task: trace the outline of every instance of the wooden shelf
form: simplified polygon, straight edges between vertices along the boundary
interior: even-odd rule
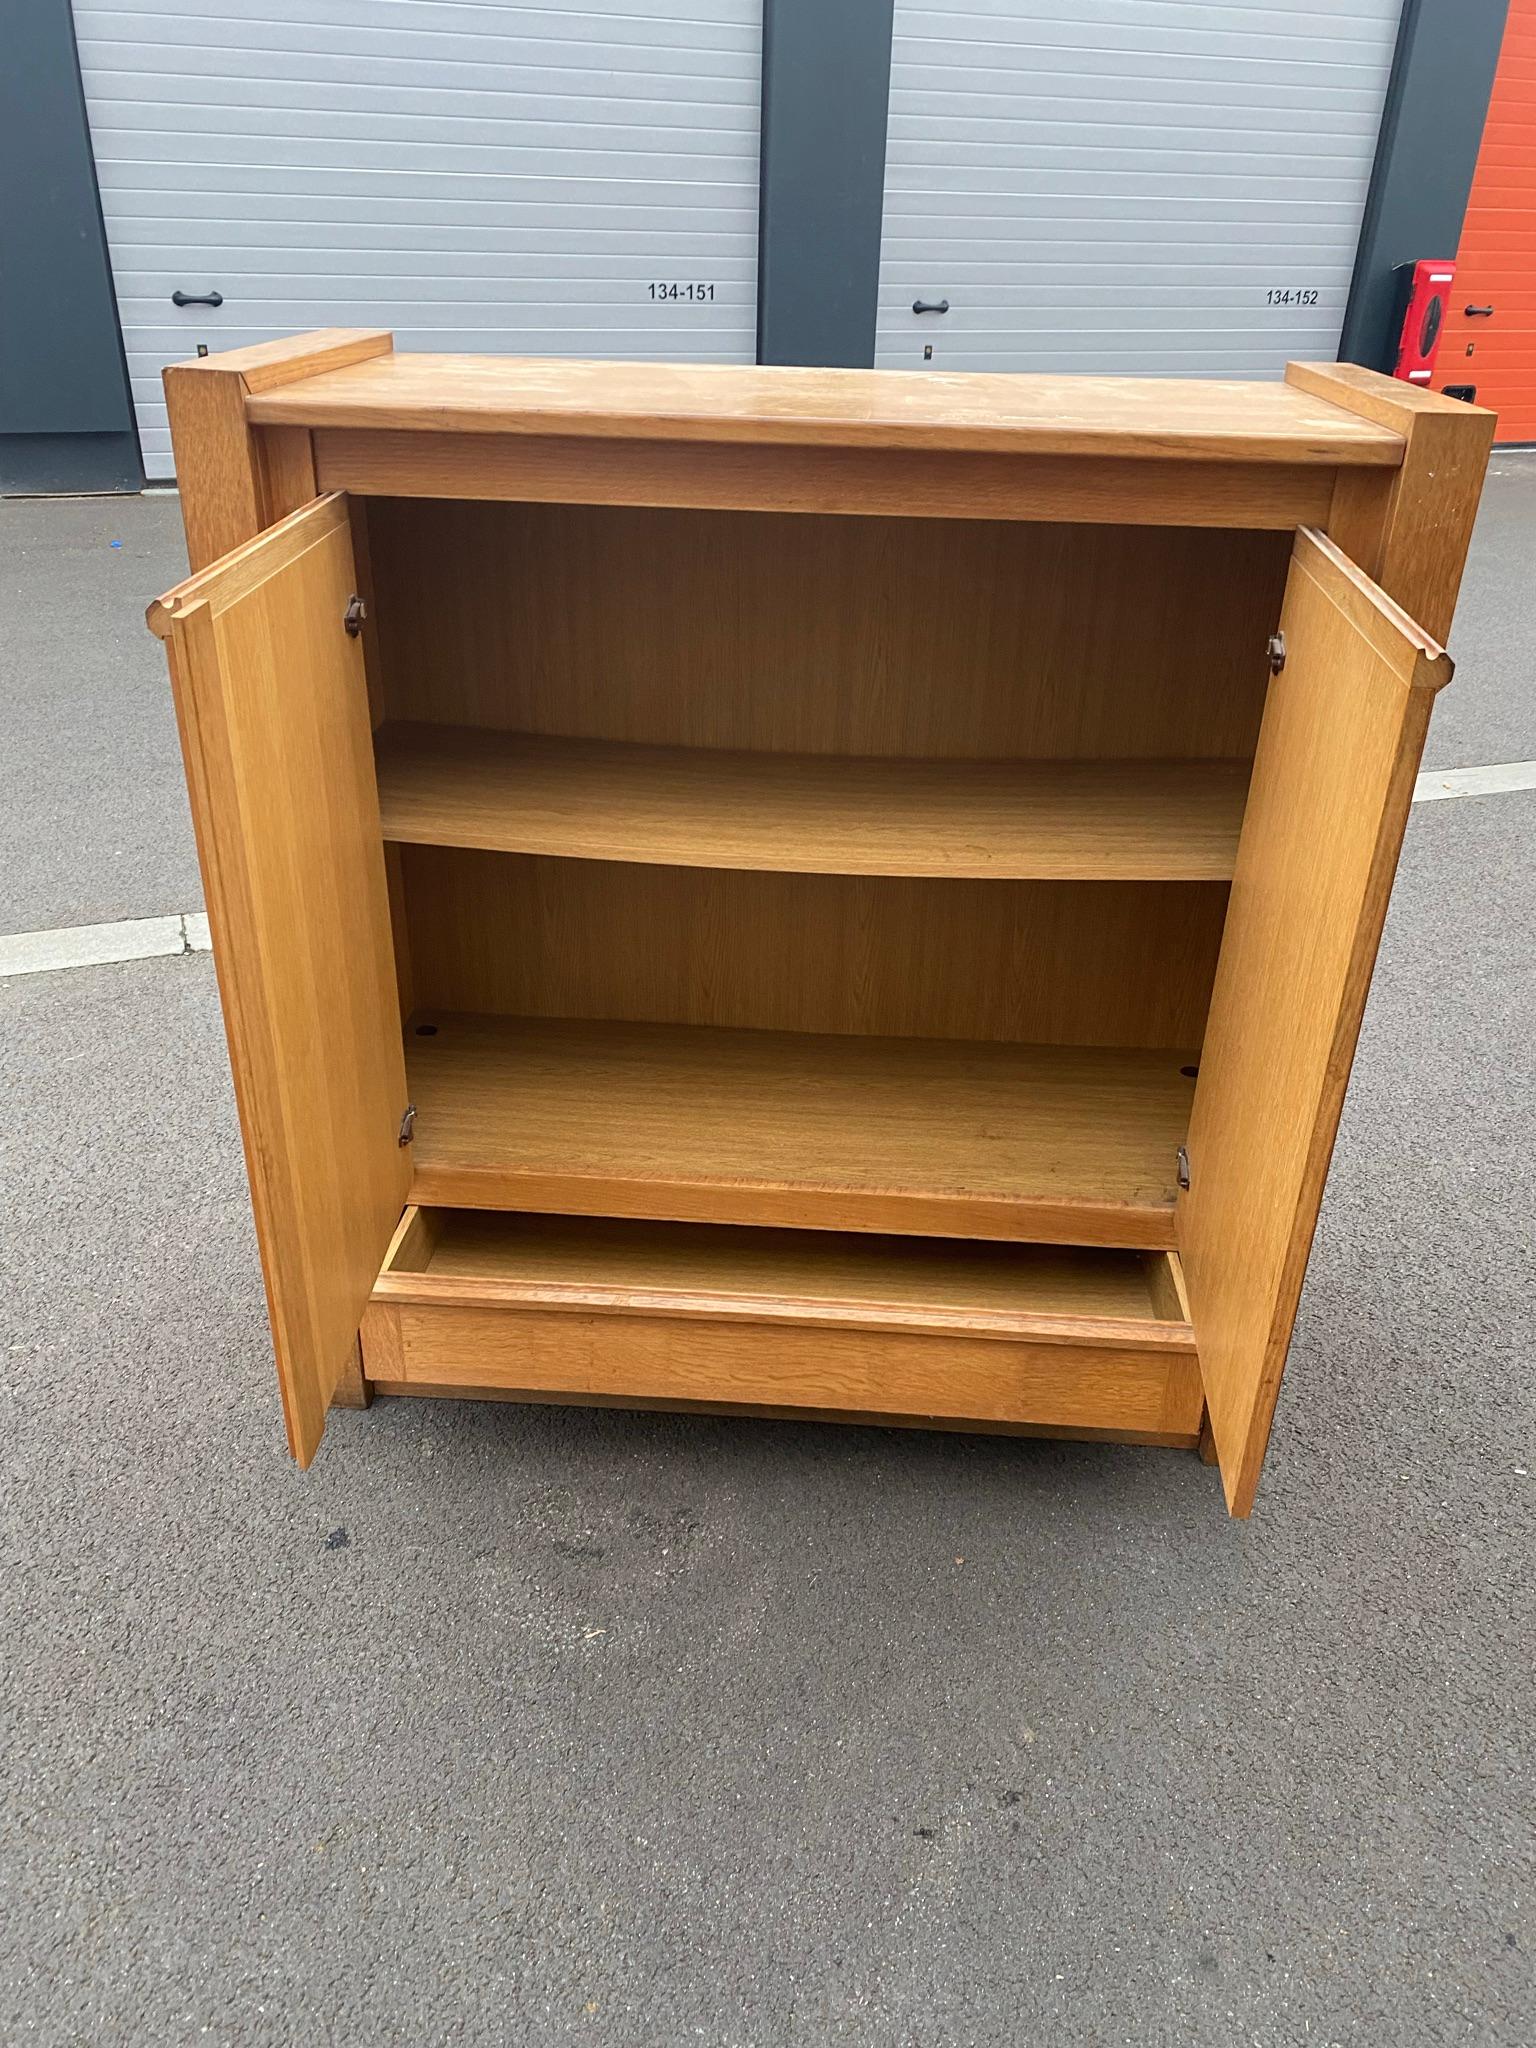
[[[1188,1053],[836,1036],[643,1024],[430,1014],[406,1027],[410,1096],[417,1106],[411,1198],[416,1203],[1163,1249],[1173,1249],[1176,1157],[1193,1095]]]
[[[391,841],[663,865],[824,873],[1069,880],[1224,880],[1232,876],[1249,772],[1241,761],[1002,761],[882,759],[650,746],[436,725],[386,725],[376,741],[383,834]]]
[[[1406,433],[1400,425],[1345,409],[1338,386],[1353,374],[1348,366],[1294,366],[1285,383],[1086,375],[1042,376],[636,363],[381,352],[359,361],[345,346],[371,338],[341,331],[328,353],[335,366],[297,379],[237,351],[219,359],[245,375],[245,418],[254,425],[499,435],[695,446],[702,443],[1146,458],[1322,466],[1399,466],[1405,459]],[[1325,390],[1297,388],[1308,369]]]

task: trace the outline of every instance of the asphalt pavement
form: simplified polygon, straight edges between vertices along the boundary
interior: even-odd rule
[[[1536,1228],[1536,791],[1422,805],[1410,829],[1257,1512],[1230,1522],[1215,1475],[1189,1454],[966,1436],[420,1401],[336,1414],[308,1475],[284,1451],[211,962],[198,954],[0,980],[0,1322],[6,1354],[0,1553],[0,2037],[30,2048],[371,2043],[857,2048],[1528,2046],[1536,2037],[1536,1740]],[[160,651],[141,625],[144,602],[183,572],[175,499],[166,496],[0,506],[5,803],[0,809],[0,932],[187,911],[201,902]],[[1536,756],[1536,457],[1496,457],[1427,761],[1445,767]]]

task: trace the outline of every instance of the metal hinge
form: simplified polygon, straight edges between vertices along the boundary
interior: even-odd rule
[[[1280,631],[1270,636],[1268,643],[1268,657],[1271,674],[1278,675],[1284,668],[1287,656],[1285,637]]]
[[[1179,1189],[1187,1191],[1190,1187],[1190,1171],[1188,1154],[1186,1146],[1180,1145],[1177,1151],[1177,1182]]]
[[[343,622],[345,630],[350,637],[359,637],[363,624],[367,617],[367,607],[358,595],[354,594],[350,599],[345,609]]]
[[[402,1148],[412,1142],[417,1111],[415,1104],[408,1104],[401,1118],[398,1135],[398,1143]]]

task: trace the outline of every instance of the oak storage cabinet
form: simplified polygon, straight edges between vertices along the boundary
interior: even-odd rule
[[[1491,436],[1492,416],[1352,367],[1294,365],[1277,384],[682,368],[394,355],[389,335],[330,331],[211,358],[166,372],[193,577],[150,610],[171,662],[290,1439],[308,1463],[331,1405],[385,1392],[604,1402],[1051,1433],[1196,1448],[1218,1459],[1233,1512],[1251,1507],[1352,1054]]]

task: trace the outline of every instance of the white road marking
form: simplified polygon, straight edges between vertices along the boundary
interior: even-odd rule
[[[1418,776],[1413,799],[1415,803],[1451,798],[1496,794],[1536,789],[1536,760],[1468,768],[1426,771]]]
[[[212,951],[207,913],[193,912],[6,936],[0,936],[0,977]],[[1417,779],[1413,802],[1422,802],[1536,790],[1536,760],[1465,768],[1424,771]]]
[[[0,978],[212,950],[207,918],[201,911],[4,936],[0,936]]]

